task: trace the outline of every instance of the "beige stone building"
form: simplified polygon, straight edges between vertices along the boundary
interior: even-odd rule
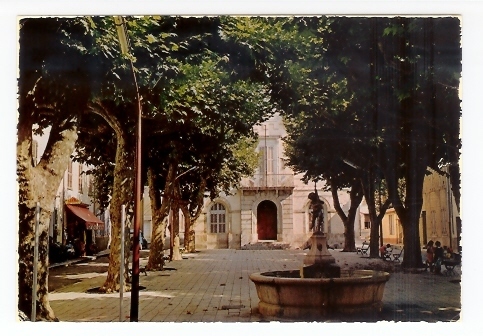
[[[448,176],[444,176],[434,171],[430,171],[433,173],[425,177],[423,187],[423,203],[419,223],[421,246],[425,246],[429,240],[440,241],[443,246],[448,246],[457,252],[458,246],[458,238],[461,232],[461,225],[459,213],[457,209],[455,200],[451,188],[450,181]],[[403,232],[401,223],[394,209],[390,208],[386,213],[382,222],[384,243],[396,244],[402,246],[403,242]],[[361,206],[360,225],[359,231],[361,239],[368,241],[370,236],[370,225],[368,215],[367,206],[364,202]]]
[[[425,177],[423,191],[423,203],[420,221],[420,231],[421,245],[426,244],[428,240],[440,241],[442,246],[449,246],[456,251],[458,247],[458,238],[461,232],[461,226],[460,215],[458,211],[453,193],[451,189],[450,180],[448,176],[444,176],[433,171],[431,175]],[[445,167],[443,170],[447,171]]]
[[[233,191],[232,195],[222,195],[214,200],[206,199],[204,209],[202,214],[195,224],[195,243],[197,249],[209,249],[224,248],[237,249],[260,243],[284,244],[293,248],[300,247],[310,236],[309,228],[310,216],[308,194],[314,190],[314,184],[306,185],[301,180],[301,176],[295,175],[293,171],[284,164],[284,157],[283,138],[286,134],[281,115],[277,114],[254,129],[259,136],[257,151],[261,153],[260,164],[253,176],[242,179],[240,188]],[[341,219],[335,212],[331,193],[322,191],[323,184],[317,185],[319,197],[324,201],[325,230],[328,235],[329,244],[337,244],[342,247],[344,240],[344,229]],[[350,203],[349,194],[345,191],[339,192],[341,206],[347,213]]]
[[[281,115],[277,114],[254,129],[259,136],[257,151],[261,153],[259,166],[252,177],[244,178],[240,182],[240,188],[232,191],[230,195],[222,194],[213,201],[206,197],[203,211],[195,224],[195,243],[196,249],[235,249],[248,248],[252,245],[259,243],[272,244],[281,244],[293,248],[297,248],[304,244],[310,235],[309,228],[310,216],[308,194],[314,190],[314,184],[306,185],[301,180],[301,176],[296,176],[291,169],[284,164],[284,157],[283,138],[286,134]],[[331,193],[322,191],[323,184],[317,184],[319,197],[324,201],[325,230],[328,235],[329,244],[337,244],[342,247],[344,240],[344,229],[342,221],[333,208],[333,202]],[[144,220],[142,228],[145,237],[150,243],[152,226],[148,192],[145,188],[144,195]],[[347,191],[339,191],[341,207],[347,212],[350,205],[350,199]],[[179,236],[183,237],[184,226],[180,225],[181,232]],[[180,218],[181,224],[183,219],[180,212]]]
[[[55,201],[54,209],[49,226],[49,235],[53,242],[65,243],[73,240],[77,238],[82,239],[87,245],[96,244],[99,249],[103,249],[107,248],[110,231],[109,216],[108,212],[101,212],[96,201],[96,190],[91,177],[86,173],[89,169],[89,167],[80,163],[70,160],[62,180],[59,184]],[[47,129],[42,136],[33,134],[32,149],[32,153],[34,164],[37,164],[46,147],[49,135],[50,129]]]

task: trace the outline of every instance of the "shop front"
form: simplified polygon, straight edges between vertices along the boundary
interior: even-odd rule
[[[98,218],[89,210],[87,205],[79,202],[78,204],[66,204],[67,230],[67,242],[73,244],[77,256],[91,255],[97,252],[98,248],[96,244],[96,232],[104,231],[104,222]]]

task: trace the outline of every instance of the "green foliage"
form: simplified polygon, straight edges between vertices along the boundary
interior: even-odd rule
[[[238,158],[238,160],[241,164],[245,165],[244,174],[243,176],[246,177],[253,175],[254,172],[258,165],[261,153],[256,152],[257,144],[258,142],[256,138],[249,137],[244,137],[239,140],[234,146],[234,156]]]
[[[456,163],[459,145],[458,135],[459,103],[458,93],[461,52],[458,41],[458,20],[451,18],[429,19],[389,18],[320,18],[317,28],[307,26],[312,34],[318,36],[320,54],[315,52],[306,56],[303,61],[284,58],[281,62],[289,64],[286,83],[293,87],[291,94],[292,100],[284,105],[289,118],[289,146],[297,146],[289,151],[292,165],[299,166],[299,170],[307,171],[307,177],[314,177],[318,175],[315,163],[326,162],[319,170],[328,171],[332,165],[327,162],[347,159],[361,167],[367,167],[376,163],[381,169],[387,167],[389,158],[382,154],[389,146],[396,157],[392,169],[397,169],[400,178],[405,178],[410,172],[404,163],[413,144],[426,151],[424,155],[419,157],[423,168],[440,166],[444,162]],[[325,149],[311,156],[321,156],[325,159],[312,158],[314,162],[311,166],[306,158],[296,157],[309,155],[309,147]],[[302,50],[296,44],[293,49]],[[302,169],[305,164],[310,170]],[[304,60],[310,65],[304,67]]]
[[[72,121],[75,116],[81,114],[85,107],[89,97],[92,72],[87,69],[88,62],[85,58],[85,50],[70,40],[83,36],[85,30],[80,21],[57,18],[45,18],[41,19],[27,18],[20,21],[19,88],[19,109],[22,121],[25,117],[31,125],[37,125],[35,132],[41,134],[48,126],[59,125],[70,127],[66,120]]]

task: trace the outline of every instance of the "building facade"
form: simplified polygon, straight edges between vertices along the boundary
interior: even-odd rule
[[[440,241],[442,246],[450,246],[454,251],[458,251],[459,242],[459,238],[461,234],[461,224],[460,215],[458,211],[453,193],[451,189],[450,178],[433,171],[430,175],[425,177],[423,191],[423,203],[420,220],[420,234],[421,244],[425,245],[429,240]],[[443,171],[448,172],[447,167],[443,167]]]
[[[109,240],[110,230],[110,224],[108,212],[101,211],[96,201],[96,191],[95,184],[92,177],[85,173],[91,168],[80,163],[70,160],[61,182],[58,188],[54,206],[54,211],[51,217],[49,228],[49,235],[52,242],[61,244],[72,243],[79,241],[79,245],[84,245],[84,248],[88,254],[94,247],[99,250],[107,248]],[[33,135],[32,150],[32,157],[36,165],[45,150],[49,134],[48,130],[43,136]]]
[[[302,182],[300,175],[296,175],[291,169],[284,164],[284,155],[283,138],[286,134],[281,115],[277,114],[254,129],[259,137],[257,150],[260,154],[260,164],[252,177],[242,179],[239,189],[235,190],[229,195],[222,194],[214,200],[206,199],[202,214],[195,223],[195,244],[197,249],[209,249],[226,248],[235,249],[246,248],[253,244],[262,243],[282,244],[295,248],[302,246],[312,234],[309,230],[310,214],[308,194],[314,191],[314,185],[307,185]],[[324,222],[329,244],[342,247],[344,242],[344,228],[341,219],[335,212],[331,193],[323,191],[323,185],[317,185],[317,191],[320,198],[324,203]],[[347,214],[350,204],[350,199],[347,191],[340,191],[339,196],[342,207]]]
[[[448,246],[457,252],[459,244],[459,238],[461,234],[461,222],[460,217],[452,190],[449,177],[430,170],[432,174],[425,176],[423,187],[423,204],[419,222],[420,240],[421,246],[425,246],[429,240],[440,241],[442,246]],[[382,221],[383,235],[383,242],[402,246],[403,242],[403,229],[399,218],[396,213],[395,209],[391,208],[387,211]],[[367,206],[363,200],[361,208],[359,227],[360,237],[362,240],[369,241],[370,237],[370,227],[369,216]],[[447,171],[445,167],[442,171]]]

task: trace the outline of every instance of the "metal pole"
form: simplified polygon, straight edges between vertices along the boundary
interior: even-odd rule
[[[141,136],[142,132],[141,127],[141,121],[142,113],[140,96],[132,58],[130,58],[130,61],[134,84],[136,89],[137,107],[136,138],[135,166],[134,207],[133,250],[132,273],[131,305],[130,322],[138,322],[139,288],[139,236],[141,208],[140,203],[141,197]],[[122,54],[129,54],[129,50],[130,48],[124,18],[120,16],[115,16],[114,19],[118,35]]]
[[[120,268],[120,288],[119,293],[120,291],[120,305],[119,322],[122,322],[123,314],[123,301],[124,279],[124,265],[125,243],[125,237],[126,233],[125,224],[125,205],[122,205],[121,216],[121,245]]]
[[[141,125],[141,115],[142,117],[141,103],[135,74],[133,65],[131,61],[134,80],[136,87],[138,107],[137,116],[136,148],[135,163],[136,170],[135,179],[135,188],[134,219],[133,250],[132,273],[131,307],[131,322],[138,322],[139,291],[139,263],[140,253],[139,234],[141,218],[141,200],[142,196],[141,191],[141,136],[142,132]]]
[[[32,302],[31,319],[32,323],[36,321],[36,314],[37,292],[37,287],[38,267],[38,263],[39,247],[38,249],[39,241],[38,232],[39,228],[39,224],[40,206],[38,201],[36,207],[35,213],[34,246],[33,272],[32,293]]]

